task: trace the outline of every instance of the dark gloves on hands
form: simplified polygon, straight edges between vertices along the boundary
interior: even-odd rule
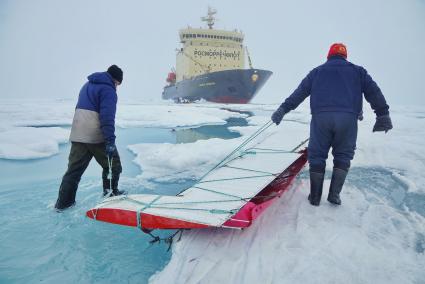
[[[385,131],[385,133],[393,128],[392,122],[390,116],[388,115],[384,115],[376,117],[376,121],[375,124],[373,128],[373,132],[380,131]]]
[[[360,111],[359,115],[358,113],[358,119],[359,121],[363,121],[364,117],[363,116],[363,111]]]
[[[272,114],[271,119],[276,125],[279,125],[281,121],[286,113],[285,109],[282,107],[280,107]]]
[[[116,148],[115,143],[107,142],[105,144],[105,152],[107,156],[107,157],[111,159],[113,155],[116,150]]]

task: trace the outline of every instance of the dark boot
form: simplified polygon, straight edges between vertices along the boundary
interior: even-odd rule
[[[55,208],[59,211],[61,211],[73,206],[75,202],[76,193],[78,185],[72,182],[68,182],[65,180],[63,180],[60,187],[57,202],[56,200]]]
[[[320,205],[320,202],[322,193],[324,177],[324,173],[322,173],[314,172],[310,171],[310,185],[311,183],[310,189],[310,193],[308,197],[308,201],[309,200],[311,205],[318,206]]]
[[[103,195],[106,196],[108,195],[112,186],[112,191],[110,195],[108,196],[117,196],[121,195],[126,194],[126,191],[121,191],[118,189],[118,185],[119,177],[115,177],[117,178],[112,178],[111,184],[109,179],[103,179]]]
[[[326,199],[331,203],[337,205],[341,205],[341,200],[339,195],[341,191],[347,175],[348,171],[337,168],[333,168],[332,178],[331,181],[328,198]]]

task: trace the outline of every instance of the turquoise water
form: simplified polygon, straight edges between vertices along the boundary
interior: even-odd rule
[[[76,206],[61,213],[56,213],[53,207],[57,197],[58,188],[66,168],[70,144],[60,146],[60,153],[48,158],[22,161],[0,160],[0,225],[1,229],[0,240],[1,247],[0,262],[0,283],[32,283],[37,282],[60,283],[146,283],[151,275],[163,268],[170,259],[166,244],[149,246],[150,237],[136,229],[93,221],[85,217],[85,212],[101,200],[102,187],[100,183],[101,169],[93,159],[82,179],[77,194],[77,202]],[[132,162],[134,155],[126,149],[127,145],[141,143],[184,143],[215,137],[226,139],[237,137],[239,134],[228,131],[227,126],[246,125],[245,119],[230,119],[225,126],[206,126],[193,129],[175,129],[139,128],[117,129],[117,143],[123,166],[123,179],[134,177],[140,173],[139,167]],[[168,194],[174,194],[191,185],[193,181],[189,180],[178,184],[153,184]],[[157,234],[165,236],[171,233],[164,231]],[[140,185],[139,192],[146,190]]]

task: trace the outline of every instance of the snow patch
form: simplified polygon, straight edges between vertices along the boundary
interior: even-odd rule
[[[142,174],[138,177],[142,179],[161,181],[173,181],[187,179],[198,179],[223,158],[232,150],[240,144],[241,138],[226,140],[214,138],[207,140],[200,140],[193,143],[177,144],[171,144],[167,143],[161,144],[137,144],[128,146],[128,149],[132,151],[136,156],[134,162],[138,164],[142,170]]]
[[[222,125],[226,123],[226,119],[237,117],[237,118],[246,117],[246,115],[218,108],[207,107],[188,105],[152,105],[148,106],[138,105],[125,105],[120,107],[119,108],[117,114],[117,125],[121,127],[133,127],[137,126],[150,127],[173,128],[178,127],[196,127],[206,125]]]
[[[59,153],[59,144],[66,143],[69,137],[70,131],[68,130],[57,127],[38,128],[32,127],[18,127],[10,129],[1,132],[0,141],[0,158],[7,159],[31,159],[47,157]]]
[[[372,129],[375,122],[375,116],[369,113],[363,122],[359,122],[359,130],[356,153],[352,164],[357,166],[372,167],[383,167],[401,173],[400,177],[407,184],[409,192],[418,192],[425,193],[425,155],[423,148],[423,143],[425,136],[425,120],[418,118],[422,112],[416,112],[412,109],[408,110],[404,109],[403,111],[392,111],[391,116],[394,128],[387,133],[379,132],[372,133]]]
[[[221,125],[226,123],[225,119],[237,117],[247,117],[247,115],[210,105],[200,105],[196,104],[184,105],[169,104],[165,105],[133,104],[122,104],[118,103],[117,107],[116,122],[116,126],[121,127],[160,127],[164,128],[185,127],[195,127],[203,125]],[[0,112],[0,130],[16,126],[71,126],[76,102],[66,101],[59,101],[40,104],[36,102],[23,102],[16,101],[3,103]]]
[[[56,126],[71,126],[76,102],[68,101],[45,102],[41,104],[36,102],[4,101],[0,110],[0,158],[11,159],[31,159],[48,157],[58,153],[58,144],[67,142],[69,135],[69,130],[59,128]],[[204,125],[222,125],[226,123],[226,119],[233,118],[243,118],[248,115],[206,105],[141,105],[117,104],[116,127],[138,127],[183,128],[198,127]]]
[[[424,277],[425,255],[417,253],[412,245],[416,240],[415,228],[423,228],[423,223],[407,218],[400,212],[388,206],[384,206],[377,201],[371,202],[355,188],[346,186],[342,194],[344,204],[338,208],[324,201],[320,207],[313,207],[308,204],[307,199],[309,188],[309,180],[301,179],[260,217],[252,226],[245,230],[219,229],[209,229],[185,231],[181,240],[174,243],[171,261],[165,268],[150,279],[150,283],[338,283],[342,281],[349,283],[369,283],[372,278],[374,283],[419,283]],[[329,181],[325,181],[324,189],[329,187]]]

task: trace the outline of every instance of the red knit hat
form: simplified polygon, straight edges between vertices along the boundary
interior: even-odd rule
[[[331,56],[338,55],[342,56],[345,58],[347,58],[347,50],[346,46],[342,43],[335,43],[333,44],[332,44],[329,50],[327,58],[330,58]]]

